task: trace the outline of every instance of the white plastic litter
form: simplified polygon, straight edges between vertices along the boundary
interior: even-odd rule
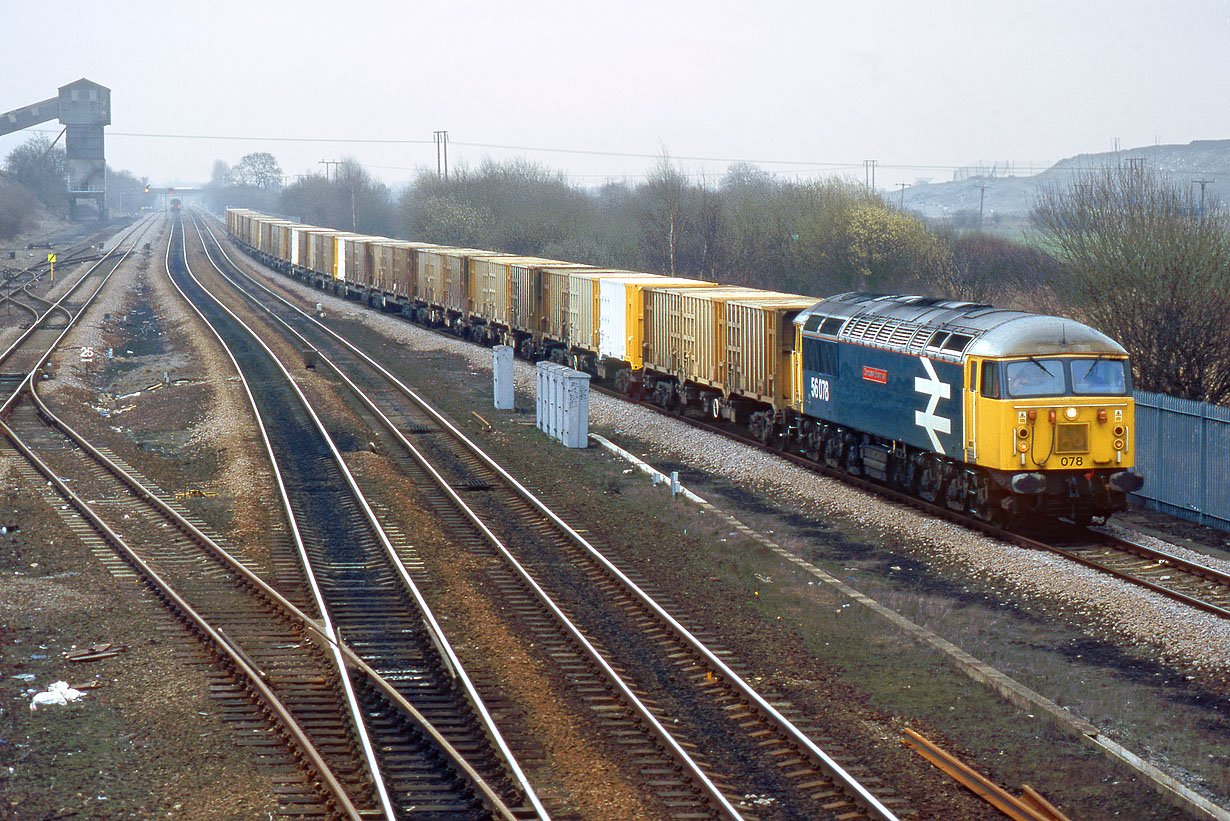
[[[30,711],[36,711],[40,705],[66,705],[71,701],[76,701],[86,694],[71,687],[65,681],[57,681],[51,685],[48,691],[38,693],[34,696],[30,706]]]

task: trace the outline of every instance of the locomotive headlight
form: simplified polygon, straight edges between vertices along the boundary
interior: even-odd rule
[[[1121,425],[1116,425],[1113,429],[1114,436],[1119,437],[1123,437],[1125,433],[1125,428]]]
[[[1029,437],[1029,432],[1028,428],[1022,427],[1018,429],[1017,434],[1021,439],[1025,439]]]
[[[1022,441],[1018,443],[1017,448],[1019,452],[1023,454],[1027,452],[1029,447],[1028,442]]]
[[[1114,448],[1118,451],[1124,450],[1124,441],[1120,439],[1114,440]]]
[[[1065,410],[1065,417],[1070,421],[1077,419],[1078,412],[1076,407],[1070,406]]]

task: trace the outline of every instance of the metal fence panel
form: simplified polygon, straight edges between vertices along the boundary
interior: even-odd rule
[[[1177,517],[1230,531],[1230,408],[1137,390],[1136,395],[1136,443],[1137,469],[1145,478],[1145,485],[1135,496],[1147,506]]]

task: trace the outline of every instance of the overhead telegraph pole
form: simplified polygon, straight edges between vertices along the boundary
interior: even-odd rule
[[[447,152],[448,140],[448,130],[440,130],[433,132],[437,150],[438,177],[448,180],[448,156]]]
[[[1203,216],[1205,212],[1205,193],[1206,185],[1216,181],[1209,179],[1196,179],[1191,182],[1200,185],[1201,194],[1200,207],[1200,215]]]
[[[340,161],[336,161],[322,160],[318,163],[326,165],[326,180],[328,183],[329,179],[330,166],[337,166],[343,163]]]

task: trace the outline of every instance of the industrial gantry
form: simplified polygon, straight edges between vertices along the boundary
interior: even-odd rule
[[[83,216],[78,207],[81,201],[95,201],[98,219],[106,219],[105,192],[106,164],[104,154],[104,126],[111,124],[110,89],[83,78],[59,88],[57,96],[0,115],[0,136],[55,119],[64,125],[65,147],[70,218],[77,219]]]

